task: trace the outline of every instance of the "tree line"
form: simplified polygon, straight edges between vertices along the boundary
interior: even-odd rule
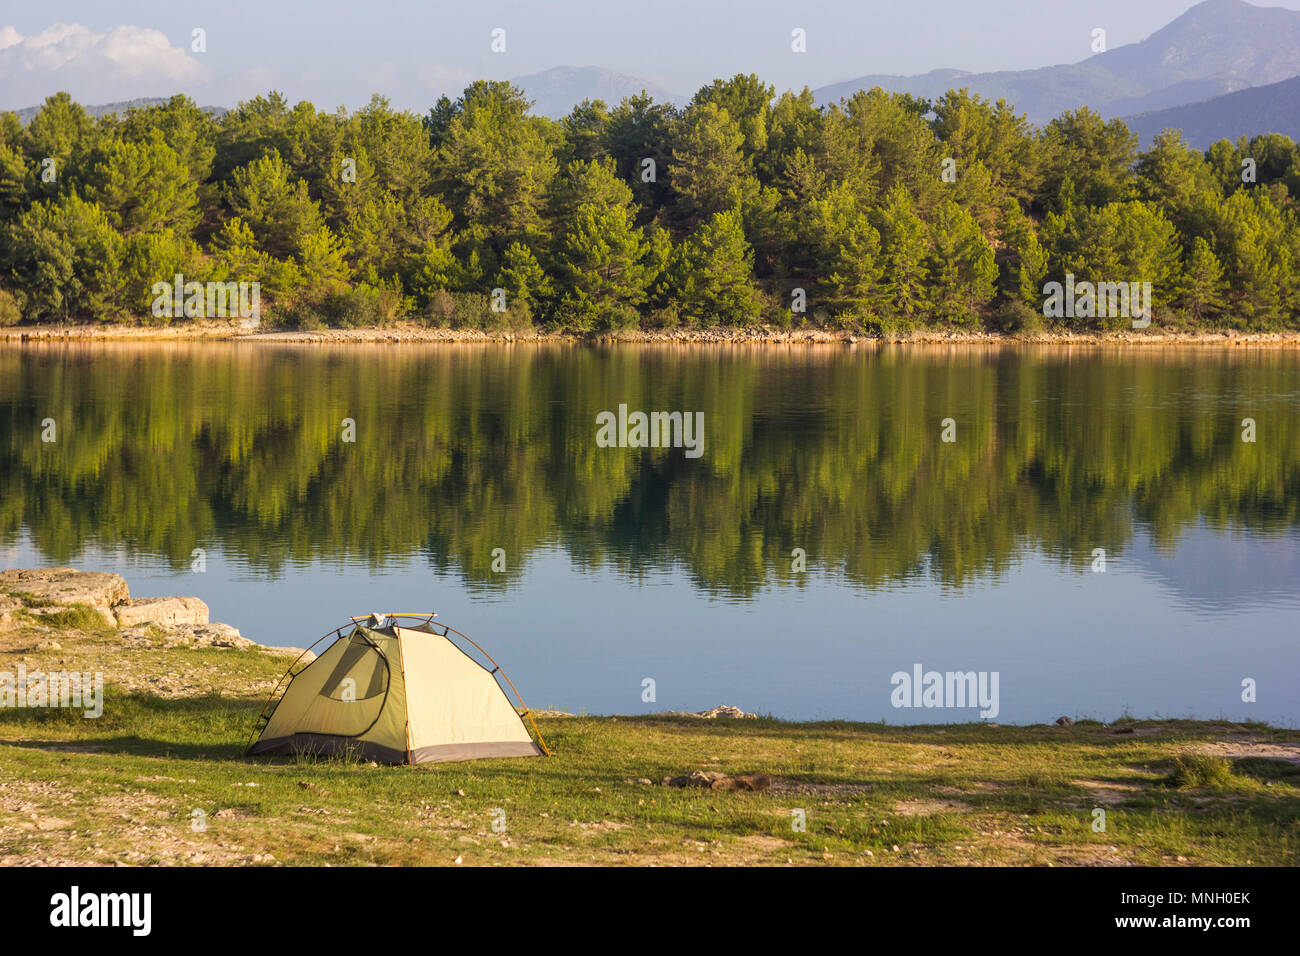
[[[917,327],[1114,329],[1130,325],[1127,316],[1084,314],[1044,318],[1044,284],[1149,282],[1156,325],[1179,328],[1295,329],[1300,326],[1300,147],[1279,133],[1219,142],[1201,153],[1167,130],[1145,151],[1125,124],[1081,107],[1036,128],[1010,106],[956,89],[933,101],[874,89],[819,107],[808,89],[780,94],[752,74],[706,85],[681,109],[637,94],[614,106],[587,100],[559,121],[532,115],[523,91],[506,82],[479,81],[454,100],[444,95],[423,117],[396,110],[377,95],[362,110],[326,112],[271,92],[216,118],[185,97],[94,119],[65,93],[50,96],[26,128],[14,113],[0,114],[0,322],[70,320],[168,322],[150,308],[157,282],[258,281],[267,322],[292,327],[381,325],[408,318],[432,325],[570,330],[808,324],[890,334]]]

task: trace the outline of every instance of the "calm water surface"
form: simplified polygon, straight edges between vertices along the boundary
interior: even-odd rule
[[[980,720],[976,708],[904,709],[891,706],[891,674],[923,670],[999,673],[999,723],[1116,716],[1229,717],[1300,726],[1300,353],[1294,350],[989,348],[732,348],[529,346],[341,346],[161,345],[12,346],[0,351],[0,563],[7,567],[59,564],[121,572],[137,594],[198,594],[220,619],[262,643],[303,646],[356,613],[430,610],[492,651],[531,704],[604,714],[703,708],[724,702],[776,716],[920,723]],[[619,408],[704,413],[704,454],[597,446],[596,414]],[[1244,679],[1257,681],[1257,702],[1242,702]],[[57,441],[41,442],[44,419],[56,420]],[[1242,419],[1255,420],[1256,441],[1242,442]],[[207,570],[193,571],[195,549],[204,549]],[[806,553],[806,571],[793,570],[795,548]],[[344,441],[344,418],[355,422],[355,442]],[[940,440],[950,417],[955,441]]]

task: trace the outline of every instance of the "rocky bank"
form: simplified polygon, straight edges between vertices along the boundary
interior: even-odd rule
[[[203,655],[181,656],[163,653],[179,649],[260,653],[290,661],[302,653],[301,648],[265,647],[241,635],[238,628],[211,620],[208,604],[192,596],[132,597],[126,581],[117,574],[59,567],[0,571],[0,670],[13,670],[20,662],[29,669],[73,669],[102,671],[106,679],[128,690],[141,690],[167,697],[212,693],[256,693],[264,689],[265,678],[238,679],[245,668],[225,674]]]

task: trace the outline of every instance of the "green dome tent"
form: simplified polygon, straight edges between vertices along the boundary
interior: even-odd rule
[[[273,690],[255,726],[247,755],[278,755],[300,753],[352,756],[395,764],[407,764],[549,754],[518,692],[484,650],[458,631],[433,622],[434,614],[386,614],[352,619],[352,630],[344,635],[346,624],[316,641],[313,647],[332,636],[337,639],[315,659],[295,672],[301,658],[292,665]],[[491,669],[469,655],[455,639],[473,646],[487,661]],[[499,673],[521,705],[517,711],[497,679]],[[527,716],[538,738],[534,743],[520,715]],[[416,619],[416,624],[398,624],[398,619]]]

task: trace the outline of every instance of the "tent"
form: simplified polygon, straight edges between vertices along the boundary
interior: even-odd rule
[[[386,614],[352,619],[351,631],[344,635],[345,625],[322,637],[313,647],[332,636],[337,639],[313,661],[295,671],[302,657],[292,665],[274,689],[255,726],[247,755],[295,754],[344,755],[396,764],[407,764],[549,754],[519,694],[488,654],[461,633],[432,620],[436,615]],[[497,679],[503,677],[521,706],[517,711]],[[458,641],[476,648],[491,668],[470,655]],[[525,727],[521,712],[533,726],[537,743]],[[271,703],[287,677],[289,681],[277,703]],[[399,624],[399,619],[417,621],[413,624]]]

